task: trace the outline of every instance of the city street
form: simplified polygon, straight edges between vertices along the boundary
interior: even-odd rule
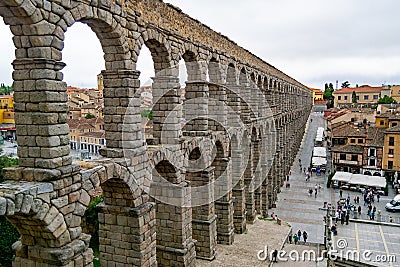
[[[308,236],[308,242],[319,244],[324,244],[324,223],[323,219],[326,211],[320,209],[324,206],[324,202],[331,203],[331,194],[328,188],[326,188],[326,177],[322,172],[322,176],[316,176],[314,172],[309,182],[306,182],[305,178],[306,176],[302,170],[301,173],[298,159],[296,159],[293,167],[292,165],[291,174],[289,180],[290,184],[290,188],[283,187],[281,192],[278,196],[277,208],[272,210],[276,214],[283,220],[287,222],[291,225],[294,232],[307,230]],[[298,155],[301,160],[302,166],[310,166],[311,157],[315,139],[317,128],[325,126],[325,121],[323,117],[323,113],[317,112],[312,112],[310,117],[308,129],[306,133]],[[313,196],[308,196],[308,191],[311,187],[313,191],[316,184],[323,188],[318,192],[317,197]]]
[[[293,234],[299,230],[303,231],[306,230],[308,234],[308,238],[307,242],[321,245],[324,241],[324,225],[323,218],[327,212],[319,208],[323,208],[324,202],[331,203],[335,206],[339,197],[339,189],[327,188],[326,183],[327,177],[324,175],[316,176],[314,172],[309,182],[305,182],[305,174],[300,169],[298,158],[292,168],[290,179],[290,188],[283,187],[281,192],[278,196],[277,208],[272,210],[276,214],[283,220],[288,222],[292,227]],[[362,220],[351,220],[349,224],[338,225],[338,236],[335,236],[334,245],[339,241],[345,244],[345,248],[338,251],[344,253],[355,251],[359,256],[358,260],[377,266],[400,266],[400,254],[397,249],[400,243],[400,224],[380,224],[376,222],[370,222],[366,212],[367,206],[363,206],[363,198],[361,192],[343,190],[343,197],[350,195],[351,203],[354,203],[353,199],[356,194],[360,197],[360,204],[362,208],[361,217]],[[325,122],[320,112],[312,112],[310,119],[308,129],[303,140],[303,143],[298,156],[303,166],[309,166],[317,128],[324,126]],[[388,221],[390,215],[396,222],[400,223],[399,214],[387,212],[384,207],[395,195],[393,188],[389,187],[389,196],[381,196],[378,203],[376,197],[374,205],[381,213],[383,221]],[[317,197],[309,197],[307,193],[309,188],[314,189],[315,184],[321,185],[323,189],[318,192]],[[330,154],[328,150],[328,166],[327,174],[330,166]],[[302,250],[301,246],[297,249],[296,246],[290,245],[290,249]],[[364,257],[362,253],[370,253],[370,257]]]

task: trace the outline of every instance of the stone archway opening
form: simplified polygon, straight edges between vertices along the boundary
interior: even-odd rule
[[[69,138],[70,154],[74,162],[100,158],[100,149],[106,146],[103,114],[104,106],[104,85],[101,71],[105,66],[104,55],[101,44],[96,35],[89,26],[84,23],[78,22],[69,27],[65,33],[64,46],[62,53],[62,60],[66,65],[63,70],[64,76],[63,80],[67,83],[68,109],[67,121],[69,128]],[[95,27],[94,22],[91,22],[92,27]]]

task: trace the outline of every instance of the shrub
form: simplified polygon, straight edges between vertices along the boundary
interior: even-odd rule
[[[12,261],[14,256],[14,252],[11,245],[19,239],[19,234],[15,227],[3,216],[0,216],[0,266],[12,266]]]

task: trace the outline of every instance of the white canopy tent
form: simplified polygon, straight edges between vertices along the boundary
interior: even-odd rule
[[[326,158],[327,154],[326,156],[326,148],[324,147],[314,147],[313,152],[313,157],[319,157]]]
[[[326,166],[327,162],[326,158],[320,157],[313,157],[312,160],[312,165],[313,167]]]
[[[375,176],[371,176],[360,174],[353,174],[351,178],[349,183],[351,184],[360,185],[365,185],[367,186],[384,188],[386,187],[386,181],[385,177]]]
[[[353,175],[352,173],[344,172],[338,172],[340,171],[336,172],[334,176],[332,178],[333,181],[336,181],[348,183],[350,180],[352,175]]]
[[[346,172],[336,172],[332,179],[333,181],[337,181],[346,183],[354,185],[362,185],[366,186],[375,187],[385,188],[386,186],[386,181],[385,177],[376,176],[372,176],[360,174],[354,174]]]

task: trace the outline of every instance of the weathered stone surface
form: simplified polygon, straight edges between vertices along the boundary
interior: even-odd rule
[[[215,243],[232,244],[235,231],[242,234],[257,212],[267,214],[267,207],[272,206],[277,199],[277,194],[299,147],[311,105],[311,94],[306,87],[223,36],[184,14],[179,9],[160,1],[132,1],[128,3],[111,1],[79,1],[74,0],[42,1],[14,0],[0,5],[5,22],[10,25],[16,46],[13,77],[14,81],[15,118],[18,135],[19,167],[3,169],[8,181],[0,185],[0,215],[5,214],[20,229],[21,241],[16,244],[17,251],[14,266],[92,266],[93,252],[88,248],[90,238],[81,232],[82,217],[95,193],[103,192],[104,202],[99,207],[101,264],[108,266],[194,266],[196,256],[211,259],[215,254]],[[66,84],[62,72],[65,64],[61,61],[66,29],[77,21],[86,21],[97,34],[103,49],[106,70],[102,71],[104,86],[104,112],[106,146],[99,151],[106,159],[92,161],[82,168],[73,164],[70,154]],[[140,114],[139,79],[140,72],[136,70],[136,61],[144,42],[152,51],[156,73],[153,79],[153,140],[147,140],[148,146],[144,144]],[[191,51],[184,55],[189,76],[186,86],[185,105],[181,109],[182,97],[176,65],[182,57],[181,51]],[[215,182],[223,176],[224,171],[229,169],[231,180],[223,178],[223,185],[199,194],[192,188],[213,183],[210,167],[215,168]],[[160,201],[156,207],[150,202],[150,191],[169,200]],[[200,200],[206,201],[192,209],[191,205]],[[156,169],[162,178],[152,173]],[[169,183],[157,183],[163,179]],[[168,201],[176,201],[176,207]],[[196,246],[192,236],[198,240]]]

